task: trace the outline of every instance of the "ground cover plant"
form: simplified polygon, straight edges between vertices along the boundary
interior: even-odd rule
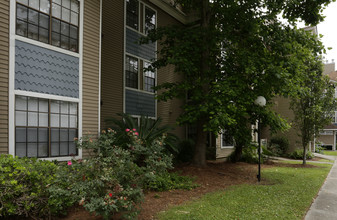
[[[230,187],[224,190],[209,194],[197,200],[184,205],[175,207],[159,214],[158,219],[293,219],[303,219],[303,218],[313,199],[315,197],[324,181],[331,167],[331,164],[319,164],[304,166],[297,165],[297,166],[289,164],[281,165],[263,169],[262,174],[263,179],[261,184],[246,184]],[[294,164],[300,162],[291,162]]]

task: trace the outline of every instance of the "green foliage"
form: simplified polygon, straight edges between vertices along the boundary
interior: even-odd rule
[[[315,153],[324,154],[324,148],[321,146],[316,146],[315,149]]]
[[[52,184],[55,179],[55,174],[57,167],[53,162],[37,160],[37,159],[20,158],[9,155],[4,155],[0,155],[0,217],[17,216],[22,216],[39,217],[43,218],[49,215],[50,211],[48,198],[49,199],[48,187]]]
[[[279,137],[272,137],[270,141],[269,148],[272,153],[277,156],[281,156],[286,155],[287,152],[289,148],[289,141],[286,137],[282,136],[277,136]]]
[[[165,136],[163,144],[167,149],[170,153],[177,154],[178,150],[177,146],[178,138],[175,134],[169,133],[173,128],[167,125],[162,125],[162,118],[153,119],[148,117],[142,116],[141,117],[138,125],[134,118],[127,114],[118,114],[118,116],[122,118],[119,119],[115,118],[107,118],[105,122],[107,127],[111,128],[116,131],[116,136],[115,145],[121,146],[125,148],[127,144],[131,141],[129,135],[123,131],[128,130],[136,129],[139,135],[139,139],[141,140],[143,146],[150,146],[154,140]]]
[[[303,159],[303,149],[296,149],[295,151],[289,154],[289,157],[293,159]],[[313,157],[313,156],[312,152],[308,151],[306,153],[306,158],[308,159],[312,159]]]
[[[174,66],[176,74],[183,74],[185,80],[170,82],[165,82],[157,86],[155,90],[160,90],[157,97],[159,101],[165,101],[175,98],[185,99],[188,93],[189,101],[182,106],[183,112],[177,120],[179,124],[198,124],[198,132],[197,136],[204,140],[197,141],[195,153],[206,152],[206,136],[200,133],[210,131],[217,135],[224,128],[231,130],[235,139],[244,142],[236,145],[240,148],[249,144],[250,131],[241,128],[250,123],[254,124],[257,118],[262,118],[264,125],[270,125],[273,130],[287,128],[285,121],[273,112],[272,105],[270,101],[264,109],[253,104],[258,95],[263,95],[268,101],[278,95],[285,96],[293,93],[299,89],[304,76],[302,73],[308,68],[307,57],[318,57],[324,50],[322,43],[315,37],[296,27],[279,21],[278,16],[284,11],[284,17],[291,23],[300,18],[309,23],[314,24],[323,19],[321,12],[323,2],[327,4],[332,0],[314,1],[262,1],[258,0],[240,1],[226,1],[222,0],[210,1],[204,0],[199,2],[188,0],[179,0],[176,2],[180,4],[186,9],[192,9],[195,16],[199,18],[184,26],[174,26],[160,27],[150,32],[146,38],[142,39],[140,43],[147,43],[159,40],[160,48],[158,59],[154,61],[149,69],[158,69],[170,65]],[[194,158],[206,158],[199,155]],[[205,164],[204,160],[199,164]]]
[[[191,139],[188,139],[181,141],[178,146],[179,146],[179,152],[177,156],[177,160],[183,162],[191,162],[194,154],[194,146],[195,144],[193,140]]]
[[[98,140],[93,140],[89,137],[84,137],[78,144],[80,148],[92,150],[95,154],[91,159],[72,164],[67,171],[68,175],[73,175],[73,178],[65,177],[59,183],[70,180],[72,195],[77,195],[77,200],[89,211],[101,215],[105,218],[110,218],[114,213],[119,212],[125,213],[125,218],[134,218],[137,214],[139,206],[136,205],[141,199],[143,195],[142,188],[146,188],[150,183],[154,183],[158,177],[172,167],[172,155],[168,155],[163,145],[165,136],[158,137],[146,145],[144,145],[136,129],[132,129],[115,131],[110,129],[103,131]],[[127,135],[126,142],[123,147],[117,145],[121,139],[118,138],[122,136],[121,132]],[[60,173],[60,178],[67,175]]]
[[[153,180],[154,181],[149,182],[146,187],[151,190],[158,191],[166,191],[176,189],[181,189],[190,190],[198,186],[198,185],[193,183],[193,178],[186,176],[182,176],[178,173],[170,172],[165,172],[156,176]]]
[[[258,146],[255,144],[251,144],[248,146],[243,148],[241,157],[239,161],[249,163],[258,163]],[[261,163],[265,163],[263,162],[268,159],[268,155],[269,157],[272,153],[271,152],[267,150],[265,146],[261,146],[262,150],[261,155]],[[238,162],[234,160],[235,155],[235,152],[233,152],[228,158],[229,161],[234,162]]]

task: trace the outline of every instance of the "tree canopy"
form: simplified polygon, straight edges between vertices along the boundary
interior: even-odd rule
[[[320,41],[315,37],[293,26],[294,22],[298,19],[302,19],[308,24],[316,24],[323,19],[321,14],[323,7],[332,1],[294,0],[281,1],[269,0],[238,0],[234,1],[222,0],[177,0],[176,2],[182,5],[187,13],[197,14],[200,19],[186,25],[180,25],[160,27],[149,33],[148,37],[142,40],[143,43],[159,40],[160,48],[158,59],[153,62],[151,68],[157,69],[171,64],[175,66],[175,73],[184,75],[185,80],[171,83],[166,82],[156,87],[160,92],[157,99],[164,101],[174,98],[186,98],[187,93],[189,99],[183,107],[184,111],[178,119],[178,124],[188,124],[195,123],[197,127],[197,136],[194,163],[202,166],[206,164],[205,155],[207,132],[219,133],[224,128],[229,129],[236,140],[244,140],[235,147],[239,149],[249,142],[250,132],[249,128],[245,129],[250,123],[254,123],[259,115],[263,118],[264,124],[270,124],[272,128],[283,129],[286,123],[276,113],[272,111],[270,102],[264,110],[253,104],[256,97],[261,95],[270,100],[277,95],[288,95],[295,92],[299,88],[302,77],[300,73],[306,64],[305,62],[308,55],[317,57],[323,52],[324,48]],[[282,11],[283,16],[290,23],[284,24],[277,18]]]

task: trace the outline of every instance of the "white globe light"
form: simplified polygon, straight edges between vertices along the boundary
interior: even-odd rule
[[[262,96],[258,96],[256,100],[255,99],[254,104],[258,105],[262,107],[266,105],[266,99]]]

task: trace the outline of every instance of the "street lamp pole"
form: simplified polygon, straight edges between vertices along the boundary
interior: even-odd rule
[[[257,178],[259,183],[261,180],[261,118],[259,114],[258,121],[258,173]],[[266,99],[262,96],[258,96],[256,100],[255,99],[254,104],[259,105],[257,106],[264,107],[266,104]]]

